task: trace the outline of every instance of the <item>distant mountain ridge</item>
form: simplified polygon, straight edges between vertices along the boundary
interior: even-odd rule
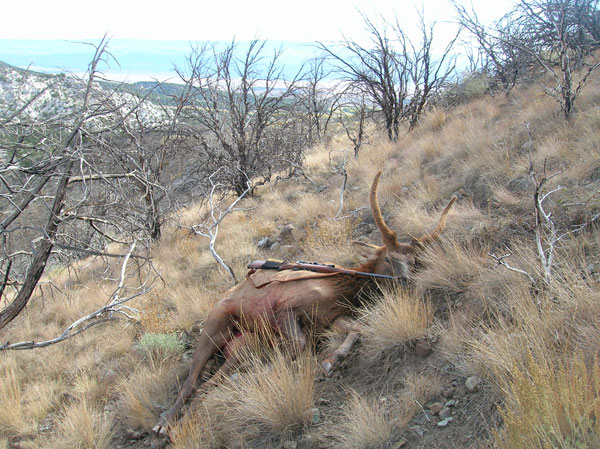
[[[112,57],[107,59],[103,72],[110,78],[121,80],[125,79],[131,82],[141,80],[151,80],[156,79],[163,81],[176,76],[174,67],[186,67],[186,59],[193,46],[200,45],[202,42],[123,39],[114,39],[109,42],[108,51]],[[59,40],[24,40],[0,39],[0,60],[19,68],[30,68],[39,72],[52,73],[70,72],[79,73],[86,71],[94,52],[93,45],[99,43],[99,39],[89,39],[84,42],[78,42]],[[300,69],[303,62],[314,56],[317,50],[311,43],[305,42],[277,41],[267,41],[265,45],[265,55],[270,55],[273,51],[284,48],[281,61],[285,68],[284,76],[289,78],[294,76]],[[240,49],[245,48],[244,42],[240,42]]]
[[[61,74],[51,74],[20,68],[4,62],[0,61],[0,120],[18,110],[28,102],[32,102],[20,113],[31,119],[51,119],[70,114],[77,108],[83,97],[81,81],[73,75]],[[100,91],[118,97],[123,104],[132,104],[140,97],[148,95],[142,109],[143,114],[148,121],[160,121],[164,116],[164,106],[171,105],[171,95],[177,95],[182,89],[181,85],[165,83],[158,83],[154,81],[131,83],[132,84],[106,81],[98,81],[97,85]]]

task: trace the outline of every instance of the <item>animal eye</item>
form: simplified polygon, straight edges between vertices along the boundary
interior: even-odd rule
[[[391,261],[389,257],[385,257],[384,259],[386,263],[390,263],[391,265]]]

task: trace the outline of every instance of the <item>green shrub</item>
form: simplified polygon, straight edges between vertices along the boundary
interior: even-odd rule
[[[141,338],[137,346],[141,354],[146,357],[156,360],[160,360],[168,358],[174,358],[179,356],[185,351],[185,345],[175,333],[145,333]]]

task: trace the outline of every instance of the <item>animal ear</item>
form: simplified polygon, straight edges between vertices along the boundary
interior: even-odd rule
[[[378,257],[380,252],[384,247],[371,244],[359,241],[352,241],[352,245],[355,251],[362,257],[368,260]]]

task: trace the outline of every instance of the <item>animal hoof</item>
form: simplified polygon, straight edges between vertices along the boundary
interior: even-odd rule
[[[160,423],[153,427],[152,431],[156,434],[160,436],[166,437],[168,434],[168,425],[164,423]]]
[[[333,366],[331,362],[327,361],[323,361],[321,364],[326,376],[329,377],[330,377],[333,369]]]

